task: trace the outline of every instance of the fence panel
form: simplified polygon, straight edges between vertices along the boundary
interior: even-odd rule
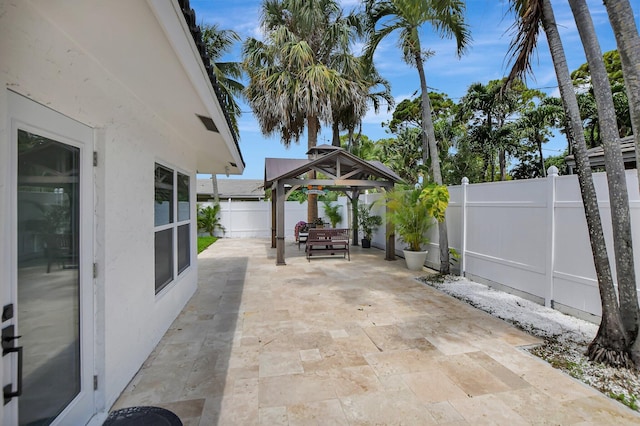
[[[215,232],[215,236],[230,238],[271,238],[271,202],[245,201],[221,201],[220,222],[225,228],[224,234],[220,231]],[[307,202],[287,201],[285,205],[285,238],[293,239],[295,224],[300,221],[306,221],[307,215]],[[342,207],[340,211],[344,219],[335,226],[340,227],[349,227],[349,215],[346,197],[339,197],[338,202]],[[214,204],[210,202],[199,203],[202,208]],[[323,218],[322,203],[319,203],[319,216]]]
[[[546,180],[541,179],[521,182],[516,181],[488,184],[468,185],[466,212],[467,216],[466,255],[466,272],[499,283],[503,283],[523,292],[536,294],[538,283],[543,282],[545,274],[545,255],[547,248],[545,229],[547,224],[546,210]]]
[[[554,241],[556,249],[554,272],[554,302],[597,315],[601,315],[600,298],[583,205],[577,180],[572,175],[557,178],[556,215],[557,228]],[[610,258],[613,250],[608,192],[606,186],[596,185],[603,228],[605,232]],[[594,182],[600,181],[603,176],[599,173],[593,175]]]

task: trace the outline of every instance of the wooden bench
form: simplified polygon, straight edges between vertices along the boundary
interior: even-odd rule
[[[333,255],[339,253],[343,253],[344,257],[350,261],[349,242],[349,229],[317,228],[310,228],[309,230],[305,248],[307,260],[310,262],[311,256],[318,255]]]

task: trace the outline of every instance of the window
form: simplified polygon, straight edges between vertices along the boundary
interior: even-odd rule
[[[155,164],[155,204],[154,213],[155,237],[155,290],[156,294],[174,280],[176,276],[180,274],[190,266],[190,236],[191,232],[189,176],[160,165]]]

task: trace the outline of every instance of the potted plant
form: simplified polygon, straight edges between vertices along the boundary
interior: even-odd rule
[[[363,234],[363,237],[361,241],[362,248],[370,248],[372,234],[382,223],[382,218],[378,215],[371,215],[371,209],[373,205],[358,205],[358,225]]]
[[[386,203],[388,210],[387,220],[393,225],[401,240],[409,246],[403,251],[408,268],[412,270],[421,270],[426,259],[427,251],[422,249],[429,241],[426,233],[435,223],[434,219],[438,221],[443,221],[449,199],[449,194],[446,186],[433,184],[428,184],[423,186],[410,189],[397,189],[389,192],[386,199]]]

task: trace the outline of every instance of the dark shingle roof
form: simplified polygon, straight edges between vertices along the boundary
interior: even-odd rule
[[[633,164],[636,160],[634,135],[620,138],[620,145],[624,163],[629,163]],[[599,146],[587,150],[587,154],[592,168],[595,167],[602,167],[605,165],[604,154],[604,150],[603,146]],[[575,167],[575,158],[573,154],[565,157],[565,161],[571,168]]]

